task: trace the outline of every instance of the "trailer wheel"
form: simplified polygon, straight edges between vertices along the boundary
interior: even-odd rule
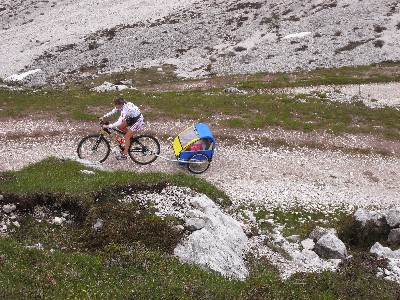
[[[200,174],[204,172],[209,168],[210,164],[210,160],[208,156],[206,154],[202,153],[197,153],[193,155],[192,155],[187,162],[187,167],[189,171],[195,174]]]

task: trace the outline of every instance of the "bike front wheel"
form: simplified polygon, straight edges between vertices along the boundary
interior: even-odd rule
[[[85,137],[79,142],[77,150],[78,156],[80,159],[84,159],[93,162],[104,162],[110,154],[110,144],[102,135],[98,134],[92,134],[94,135],[89,135]]]
[[[141,135],[133,138],[130,145],[128,153],[130,157],[134,162],[138,164],[143,165],[149,164],[155,161],[160,153],[160,145],[158,140],[154,137],[150,135]]]

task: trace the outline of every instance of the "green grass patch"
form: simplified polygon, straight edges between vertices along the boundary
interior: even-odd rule
[[[400,64],[399,62],[381,62],[383,63],[365,66],[345,67],[325,69],[318,69],[310,71],[300,71],[289,73],[261,73],[253,75],[247,75],[245,80],[238,78],[238,87],[242,89],[251,90],[290,87],[328,85],[358,84],[375,83],[386,83],[396,81],[400,81],[400,76],[398,71]]]
[[[237,118],[233,118],[225,120],[224,119],[224,124],[226,127],[233,128],[241,128],[245,126],[246,122],[244,120]]]
[[[382,262],[358,254],[347,262],[338,273],[326,272],[319,274],[298,274],[284,281],[280,279],[275,268],[265,261],[253,258],[248,258],[253,270],[249,278],[244,281],[230,280],[213,273],[202,270],[198,267],[179,263],[175,258],[135,245],[130,248],[111,246],[102,253],[96,254],[52,252],[44,250],[29,249],[9,238],[1,238],[0,243],[0,296],[5,299],[121,299],[321,299],[395,299],[399,294],[399,285],[377,278],[375,274],[376,268],[383,266]]]
[[[0,268],[0,298],[5,299],[148,299],[187,299],[187,297],[195,299],[204,299],[210,297],[215,299],[236,297],[243,283],[232,281],[202,270],[198,267],[181,264],[173,257],[163,255],[156,251],[152,251],[137,245],[129,249],[122,250],[109,247],[103,254],[65,253],[57,251],[52,252],[26,248],[22,245],[9,238],[1,238],[0,243],[0,253],[1,257]]]
[[[310,211],[300,207],[292,207],[289,209],[276,209],[272,211],[266,209],[262,207],[251,207],[250,210],[254,212],[254,216],[259,224],[260,229],[270,232],[277,226],[283,226],[282,234],[286,237],[292,235],[300,235],[302,239],[307,238],[309,233],[317,226],[328,228],[336,228],[346,220],[348,219],[348,215],[342,211],[345,210],[337,209],[333,210],[328,213],[325,213],[321,211]],[[239,210],[248,210],[248,208],[240,207]]]
[[[157,173],[140,173],[121,171],[109,172],[88,168],[77,162],[50,157],[40,162],[29,165],[21,170],[16,172],[5,172],[1,173],[0,192],[6,193],[19,194],[35,193],[39,191],[43,193],[66,193],[72,196],[78,196],[84,199],[90,199],[91,195],[96,191],[114,186],[119,186],[128,185],[135,183],[137,187],[144,186],[156,186],[161,183],[167,183],[176,185],[189,187],[195,191],[206,194],[212,199],[224,205],[229,205],[230,201],[226,194],[209,183],[205,179],[200,179],[195,176],[182,173],[175,174]],[[92,170],[97,174],[94,176],[88,175],[81,172],[84,169]]]

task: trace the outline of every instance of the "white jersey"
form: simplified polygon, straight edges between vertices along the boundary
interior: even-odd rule
[[[122,122],[125,119],[129,117],[138,117],[141,113],[138,107],[132,103],[131,102],[127,102],[119,109],[115,108],[111,111],[104,115],[104,117],[108,117],[118,112],[119,111],[121,111],[121,114],[119,118],[116,122],[109,125],[110,128],[114,128],[119,126]]]

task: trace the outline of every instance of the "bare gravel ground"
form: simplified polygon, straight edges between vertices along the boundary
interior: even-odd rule
[[[239,142],[230,138],[222,128],[215,133],[218,143],[215,157],[208,172],[199,176],[208,180],[226,192],[231,198],[235,207],[243,204],[248,205],[252,204],[270,209],[279,208],[302,207],[307,210],[331,212],[338,208],[350,211],[356,207],[369,207],[388,208],[398,203],[400,192],[400,142],[381,140],[375,137],[350,135],[336,136],[284,131],[277,129],[269,131],[229,132],[242,137]],[[96,124],[91,123],[59,122],[55,120],[33,118],[29,120],[3,120],[0,136],[0,171],[21,169],[28,164],[39,161],[49,156],[77,158],[76,149],[80,138],[91,132],[97,132]],[[174,157],[171,145],[172,138],[188,125],[177,121],[158,123],[148,123],[142,131],[151,130],[159,133],[162,146],[161,155],[169,159],[160,158],[148,166],[139,166],[130,161],[124,162],[116,161],[111,155],[103,165],[106,170],[129,170],[137,172],[188,172],[185,168],[172,161]],[[325,148],[312,148],[300,146],[275,146],[273,140],[284,140],[293,145],[305,141],[325,145]],[[365,150],[368,154],[352,151],[356,148]],[[384,149],[388,154],[379,154]]]

